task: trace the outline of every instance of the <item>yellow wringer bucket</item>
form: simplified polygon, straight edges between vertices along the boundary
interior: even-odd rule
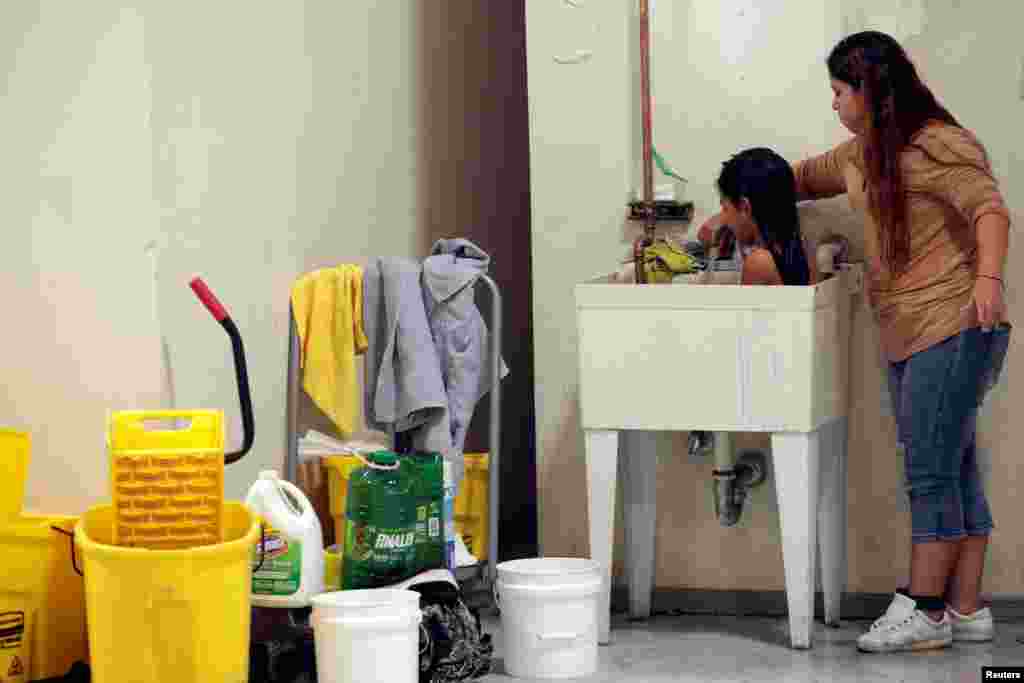
[[[232,320],[199,279],[192,281],[192,288],[232,339],[244,434],[241,450],[225,454],[224,414],[217,410],[113,412],[108,418],[107,437],[113,503],[93,506],[75,527],[75,542],[83,561],[92,679],[93,683],[122,683],[128,681],[173,681],[183,683],[243,683],[248,680],[253,552],[261,537],[260,522],[242,503],[224,500],[224,466],[241,459],[252,446],[254,435],[253,416],[241,338]]]
[[[251,447],[254,439],[254,423],[244,351],[239,331],[225,309],[201,279],[196,278],[189,284],[199,299],[226,331],[231,339],[238,386],[244,436],[241,450],[225,455],[225,432],[223,411],[213,410],[116,411],[110,414],[107,427],[107,442],[110,459],[111,487],[115,519],[111,534],[114,545],[159,550],[178,550],[217,544],[225,540],[224,505],[224,467],[242,458]]]

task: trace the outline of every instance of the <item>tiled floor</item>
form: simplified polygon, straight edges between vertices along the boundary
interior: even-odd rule
[[[973,683],[981,680],[981,666],[1024,666],[1024,645],[1016,639],[1024,637],[1024,623],[998,623],[995,643],[959,644],[942,651],[877,655],[861,654],[856,649],[855,640],[870,624],[866,622],[845,622],[839,629],[817,624],[813,649],[802,651],[789,649],[786,619],[745,617],[668,616],[634,623],[618,617],[613,623],[612,644],[599,648],[599,671],[595,676],[574,680],[605,683],[715,682],[798,683],[809,681],[833,682],[884,682]],[[505,675],[500,624],[496,618],[486,619],[487,632],[494,634],[496,645],[495,673],[481,680],[487,683],[522,681]]]

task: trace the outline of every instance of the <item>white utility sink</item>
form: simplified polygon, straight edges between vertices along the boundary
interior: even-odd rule
[[[808,287],[717,284],[735,278],[735,273],[713,273],[716,284],[705,284],[705,274],[679,278],[672,284],[644,285],[614,283],[610,275],[575,286],[578,331],[581,420],[586,435],[591,555],[610,572],[620,431],[629,430],[624,482],[628,553],[626,558],[632,616],[649,616],[653,575],[655,464],[642,432],[688,430],[771,433],[775,480],[779,500],[792,645],[798,648],[810,647],[817,538],[821,546],[827,622],[838,622],[839,601],[845,582],[845,454],[851,298],[862,289],[863,268],[855,264],[844,266],[833,278]],[[602,609],[600,642],[609,642],[610,573]],[[819,537],[817,513],[821,513],[822,533]]]

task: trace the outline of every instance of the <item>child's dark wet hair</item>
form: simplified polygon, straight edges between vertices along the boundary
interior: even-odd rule
[[[765,243],[774,256],[784,284],[809,284],[810,272],[801,237],[796,199],[796,182],[791,165],[778,154],[767,148],[751,148],[738,153],[724,163],[717,182],[718,189],[722,197],[737,205],[745,198],[749,201],[753,218]]]

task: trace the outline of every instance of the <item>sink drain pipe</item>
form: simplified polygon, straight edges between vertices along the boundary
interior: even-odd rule
[[[722,526],[729,527],[735,526],[738,522],[742,513],[743,503],[746,496],[745,490],[741,486],[737,486],[738,479],[735,464],[732,434],[728,432],[714,432],[713,437],[714,467],[713,472],[713,496],[716,516]]]

